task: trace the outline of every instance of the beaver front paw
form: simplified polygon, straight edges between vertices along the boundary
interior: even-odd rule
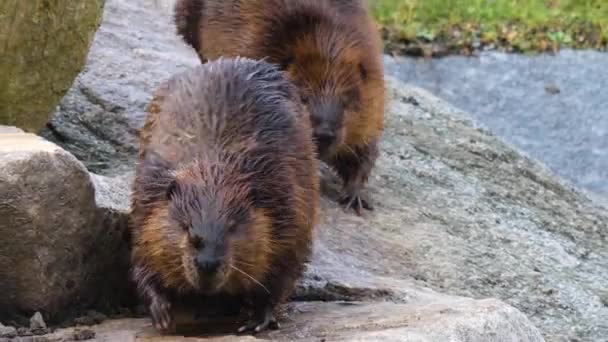
[[[239,334],[248,331],[253,331],[254,333],[258,333],[264,330],[269,329],[278,330],[280,326],[271,309],[266,309],[257,313],[256,313],[249,323],[240,327],[238,330]]]
[[[175,332],[175,326],[171,309],[171,303],[163,297],[159,296],[155,296],[152,300],[148,308],[149,313],[151,317],[154,328],[158,331],[163,334],[169,334]]]
[[[363,199],[361,195],[359,190],[352,190],[344,193],[339,200],[339,203],[344,206],[345,209],[353,209],[360,217],[362,214],[362,209],[365,209],[371,211],[375,210],[371,204],[370,204],[368,200]]]

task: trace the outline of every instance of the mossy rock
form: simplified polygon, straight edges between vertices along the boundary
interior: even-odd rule
[[[0,124],[17,126],[27,131],[36,132],[43,128],[59,102],[65,94],[84,65],[91,41],[101,21],[104,0],[75,1],[71,0],[0,0]]]

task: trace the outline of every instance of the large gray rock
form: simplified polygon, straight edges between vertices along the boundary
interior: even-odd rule
[[[145,117],[145,108],[158,84],[176,72],[198,63],[194,53],[173,34],[175,30],[170,24],[170,17],[165,9],[152,0],[139,0],[131,1],[107,0],[102,24],[95,35],[85,67],[59,105],[58,109],[43,132],[43,136],[72,152],[91,171],[104,174],[113,174],[132,161],[138,146],[136,134]]]
[[[94,34],[100,22],[103,9],[103,0],[74,1],[70,0],[45,1],[36,0],[2,0],[0,6],[0,124],[18,126],[30,132],[36,132],[43,128],[59,102],[71,86],[74,80],[83,67]]]
[[[119,257],[126,254],[126,245],[123,241],[124,226],[112,220],[115,214],[103,202],[103,186],[99,187],[100,205],[96,201],[95,189],[85,166],[72,155],[54,144],[35,135],[4,128],[0,132],[0,237],[0,317],[8,317],[17,314],[30,315],[37,311],[41,312],[46,320],[57,321],[81,306],[99,304],[115,296],[117,290],[124,290],[126,281],[125,265]]]
[[[605,291],[608,285],[608,216],[605,210],[552,174],[543,166],[473,124],[464,114],[424,91],[404,86],[391,78],[388,84],[394,100],[388,109],[386,121],[387,129],[372,192],[378,200],[378,211],[365,222],[353,218],[350,224],[342,218],[334,223],[342,228],[336,238],[349,234],[364,234],[359,240],[366,241],[366,236],[378,234],[383,238],[382,242],[368,249],[367,261],[383,262],[377,271],[388,274],[414,277],[442,292],[475,297],[498,297],[520,309],[530,317],[550,341],[573,339],[598,340],[608,335],[608,310]],[[388,257],[398,252],[403,253],[397,258]],[[358,253],[365,245],[350,252]]]

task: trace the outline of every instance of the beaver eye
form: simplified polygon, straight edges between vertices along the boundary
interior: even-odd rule
[[[293,58],[291,57],[287,57],[280,61],[279,65],[278,65],[280,70],[285,71],[286,71],[289,66],[293,63]]]
[[[177,181],[173,180],[174,181],[171,181],[167,188],[166,193],[166,198],[167,200],[171,200],[173,198],[177,191]]]
[[[228,225],[228,232],[232,233],[236,232],[239,225],[235,222],[234,222]]]
[[[353,88],[355,89],[350,90],[343,95],[342,98],[342,103],[345,107],[349,107],[356,106],[358,103],[360,99],[360,94],[358,88]]]
[[[364,64],[359,64],[359,69],[360,75],[362,80],[367,80],[368,74],[367,69],[362,65]]]

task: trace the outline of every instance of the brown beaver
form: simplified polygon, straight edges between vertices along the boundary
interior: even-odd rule
[[[178,0],[175,4],[175,20],[178,34],[197,51],[202,61],[223,56],[243,56],[256,59],[266,58],[270,62],[281,66],[300,90],[311,116],[319,157],[333,167],[343,180],[344,190],[341,202],[361,214],[361,208],[372,210],[372,206],[361,198],[360,191],[365,186],[378,154],[378,143],[383,131],[384,119],[384,90],[381,40],[364,3],[358,0]]]
[[[158,90],[148,109],[148,115],[140,137],[140,161],[137,165],[130,222],[132,253],[132,275],[139,293],[143,297],[156,328],[162,332],[173,332],[175,327],[170,308],[176,300],[185,296],[236,296],[252,304],[254,318],[239,330],[259,330],[278,325],[273,313],[276,306],[290,294],[310,254],[313,227],[316,223],[319,197],[318,163],[315,157],[315,147],[310,137],[312,129],[296,89],[275,65],[243,58],[215,60],[173,77]]]

